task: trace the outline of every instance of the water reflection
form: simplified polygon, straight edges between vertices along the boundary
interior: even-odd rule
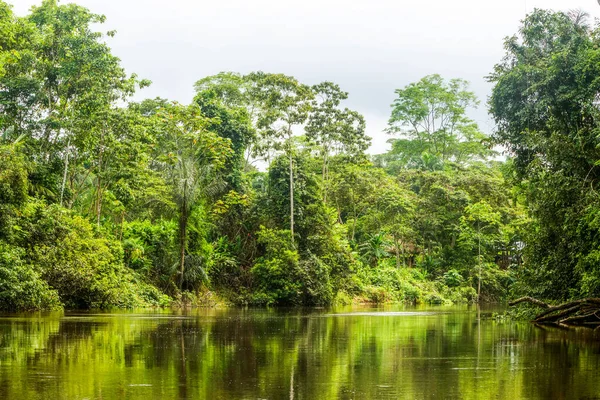
[[[438,399],[442,398],[555,399],[600,398],[600,337],[590,331],[568,331],[540,329],[526,323],[496,322],[488,313],[466,308],[426,309],[284,310],[200,310],[187,313],[77,313],[0,317],[0,399],[286,399],[362,399],[377,398]]]

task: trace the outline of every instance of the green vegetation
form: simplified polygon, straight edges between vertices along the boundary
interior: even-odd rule
[[[600,54],[598,30],[587,25],[587,15],[579,12],[568,14],[537,10],[525,19],[519,34],[506,40],[506,57],[496,68],[490,78],[495,86],[490,102],[491,111],[497,121],[496,141],[506,146],[514,156],[513,180],[516,194],[526,200],[532,219],[532,225],[527,231],[525,254],[527,267],[520,270],[518,291],[542,298],[563,300],[583,296],[593,297],[600,295],[600,269],[598,263],[600,244],[598,193],[596,189],[600,176],[600,149],[598,95],[600,87]]]
[[[389,153],[371,157],[365,153],[370,143],[362,115],[343,106],[348,94],[332,81],[309,85],[282,74],[255,72],[247,74],[223,73],[198,80],[194,99],[186,105],[159,98],[133,102],[130,96],[151,82],[127,75],[97,30],[105,19],[80,6],[45,0],[26,17],[14,16],[8,3],[0,2],[0,309],[12,310],[160,306],[193,302],[210,290],[228,303],[259,305],[326,305],[351,301],[433,303],[501,300],[510,294],[531,293],[548,299],[600,294],[599,233],[596,181],[598,177],[598,36],[582,16],[536,11],[526,18],[519,35],[506,40],[507,55],[489,78],[496,84],[489,106],[499,126],[492,138],[486,136],[466,114],[479,103],[465,81],[432,75],[397,90],[387,130],[393,136]],[[494,144],[503,144],[512,157],[505,161],[497,161]]]

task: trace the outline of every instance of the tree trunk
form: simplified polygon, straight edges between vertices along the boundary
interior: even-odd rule
[[[350,189],[352,205],[353,207],[353,216],[352,231],[351,240],[353,241],[355,240],[356,226],[357,216],[356,207],[356,203],[354,197],[354,190]]]
[[[293,158],[291,144],[291,136],[289,139],[289,180],[290,202],[290,223],[291,239],[293,245],[294,243],[294,188],[293,165]]]
[[[323,203],[327,202],[328,180],[328,158],[327,153],[328,152],[324,151],[323,156],[322,174],[323,190]]]
[[[98,160],[97,181],[97,201],[96,206],[97,224],[98,228],[100,226],[102,206],[102,190],[100,174],[102,173],[103,164],[102,166],[103,158],[104,144],[104,129],[102,129],[101,133],[98,156]]]
[[[184,278],[185,266],[185,253],[187,237],[188,211],[187,203],[187,199],[184,194],[183,204],[180,209],[179,224],[179,250],[180,254],[179,267],[179,290],[182,291]],[[187,187],[183,188],[187,190]]]
[[[399,239],[395,236],[397,235],[393,235],[395,247],[396,265],[396,266],[399,270],[401,266],[400,259],[400,248]]]
[[[478,261],[479,267],[478,286],[477,297],[478,303],[480,302],[481,298],[481,276],[482,272],[481,259],[481,245],[480,228],[478,223]]]
[[[182,211],[180,216],[179,227],[179,240],[180,260],[179,265],[180,263],[179,273],[180,277],[179,282],[179,288],[181,292],[183,286],[185,267],[185,250],[186,246],[187,226],[187,216],[185,211]]]
[[[67,143],[65,159],[63,176],[61,188],[60,201],[60,205],[62,206],[63,204],[64,192],[66,184],[68,169],[69,161],[69,157],[70,137]]]
[[[100,227],[101,218],[102,202],[102,194],[101,181],[99,177],[97,179],[97,195],[96,208],[97,222],[97,226]]]

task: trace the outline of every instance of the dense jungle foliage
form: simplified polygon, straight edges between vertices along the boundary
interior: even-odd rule
[[[518,34],[505,40],[506,55],[488,78],[496,84],[488,106],[498,125],[490,138],[466,114],[479,103],[465,81],[432,75],[397,90],[388,125],[391,151],[374,157],[367,154],[371,139],[365,134],[364,116],[343,106],[349,94],[333,82],[307,84],[280,73],[223,73],[199,79],[189,105],[158,98],[134,103],[131,96],[151,82],[126,73],[104,40],[115,32],[99,33],[104,17],[77,5],[46,0],[24,17],[15,16],[8,4],[0,0],[0,309],[15,310],[156,306],[200,302],[209,290],[228,303],[258,305],[324,305],[354,301],[458,302],[499,300],[511,293],[532,293],[545,298],[563,298],[600,293],[600,210],[595,186],[600,178],[597,99],[600,92],[600,41],[597,29],[587,26],[585,16],[537,10],[526,18]],[[497,157],[498,144],[508,151],[509,158]]]

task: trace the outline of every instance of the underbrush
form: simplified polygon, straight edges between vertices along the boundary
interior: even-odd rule
[[[336,301],[342,304],[350,299],[354,302],[361,303],[396,303],[419,304],[448,304],[474,302],[477,297],[475,289],[466,285],[450,286],[442,279],[430,280],[424,270],[417,268],[400,268],[386,265],[374,268],[366,267],[360,269],[352,280],[352,284],[336,296]]]
[[[203,288],[197,292],[185,291],[176,295],[171,304],[172,307],[177,308],[209,308],[226,305],[227,303],[216,293],[205,288]]]
[[[31,202],[24,207],[19,218],[14,221],[11,243],[0,242],[0,309],[11,311],[75,309],[131,308],[169,305],[170,299],[155,287],[142,279],[140,275],[123,265],[123,250],[120,242],[103,237],[90,222],[57,205],[48,206],[42,202]]]

